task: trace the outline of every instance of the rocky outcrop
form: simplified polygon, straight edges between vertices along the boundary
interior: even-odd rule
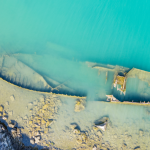
[[[8,132],[7,128],[4,124],[0,122],[0,150],[10,150],[8,149],[13,150],[15,150],[13,144],[13,139],[9,132]]]
[[[0,122],[0,150],[33,150],[33,149],[35,150],[35,148],[29,147],[25,147],[23,143],[22,142],[22,137],[20,132],[19,134],[17,128],[11,129],[15,132],[11,133],[10,134],[8,130],[7,129],[7,128],[4,123]]]

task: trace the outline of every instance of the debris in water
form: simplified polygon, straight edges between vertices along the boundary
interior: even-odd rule
[[[79,112],[85,109],[85,99],[77,99],[75,106],[75,107],[74,111],[77,112]]]
[[[103,131],[105,131],[108,123],[108,117],[104,117],[98,121],[96,121],[95,126],[96,127],[102,130]]]

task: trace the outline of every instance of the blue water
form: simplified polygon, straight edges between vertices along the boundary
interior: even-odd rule
[[[88,61],[107,64],[119,65],[131,68],[133,67],[145,70],[150,71],[150,63],[149,59],[150,51],[150,45],[149,41],[150,37],[150,30],[149,26],[150,22],[150,1],[129,1],[125,0],[119,1],[120,0],[112,1],[96,0],[94,1],[90,0],[82,1],[78,0],[74,1],[66,0],[56,0],[58,1],[46,0],[42,1],[38,0],[21,0],[23,1],[15,0],[0,0],[0,53],[5,53],[9,55],[17,54],[16,58],[23,62],[42,75],[46,75],[58,81],[63,82],[69,80],[68,85],[80,90],[87,88],[86,92],[93,91],[96,89],[95,94],[101,90],[104,93],[102,86],[106,85],[92,74],[97,74],[98,71],[90,72],[91,70],[84,67],[80,62]],[[110,93],[108,88],[105,94]],[[31,56],[33,61],[28,58]],[[96,87],[101,85],[100,89]]]

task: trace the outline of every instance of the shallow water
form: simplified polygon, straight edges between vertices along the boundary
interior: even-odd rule
[[[78,0],[74,2],[67,0],[47,1],[34,1],[24,0],[20,1],[16,0],[13,1],[9,0],[4,1],[0,0],[1,5],[0,6],[0,58],[7,56],[4,67],[12,68],[11,63],[12,58],[14,58],[19,62],[28,66],[30,71],[38,73],[48,84],[50,83],[56,87],[61,84],[72,90],[68,92],[64,90],[56,91],[56,93],[72,94],[82,96],[87,96],[87,100],[93,101],[96,100],[105,100],[107,95],[114,94],[114,96],[120,100],[148,101],[150,97],[149,86],[147,82],[139,80],[138,78],[129,78],[127,82],[127,90],[125,96],[121,95],[114,87],[112,90],[112,85],[114,74],[114,72],[108,71],[108,78],[106,82],[106,71],[99,72],[99,70],[88,66],[87,61],[91,62],[123,66],[130,68],[134,67],[143,70],[150,71],[149,51],[150,47],[149,41],[150,37],[150,27],[149,29],[150,20],[149,13],[150,1],[130,1],[125,0],[121,1],[103,1],[95,0],[94,2],[90,0],[82,1]],[[122,115],[127,112],[128,119],[133,121],[133,118],[138,121],[143,119],[137,117],[140,109],[142,112],[141,116],[145,116],[142,109],[145,109],[139,106],[121,105],[116,106],[111,104],[104,112],[103,109],[107,106],[96,106],[100,109],[98,117],[108,114],[114,122],[121,125],[125,123],[119,121]],[[3,75],[3,78],[13,83],[23,87],[27,87],[31,89],[47,91],[36,85],[26,86],[24,80],[22,81],[24,74],[22,73],[19,80],[11,81],[14,79]],[[78,116],[82,121],[85,116],[90,116],[89,112],[93,109],[87,105],[88,112],[83,112]],[[113,115],[113,110],[119,111],[114,116],[114,118],[118,118],[118,120],[113,120]],[[141,122],[141,125],[137,124],[139,129],[145,124]],[[91,115],[90,120],[96,118]],[[124,109],[124,113],[118,113]],[[99,109],[95,107],[95,112]],[[56,85],[52,80],[56,81]],[[63,110],[68,108],[63,107]],[[70,107],[72,104],[68,104]]]

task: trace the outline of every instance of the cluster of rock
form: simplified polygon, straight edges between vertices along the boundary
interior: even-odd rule
[[[92,127],[85,131],[82,131],[79,126],[75,123],[73,123],[70,125],[70,129],[71,131],[74,135],[76,139],[76,144],[77,142],[76,148],[79,149],[82,147],[82,149],[88,149],[90,148],[94,150],[101,148],[99,149],[104,149],[109,145],[104,145],[102,139],[103,132],[105,131],[107,126],[108,126],[109,120],[109,118],[108,117],[104,117],[99,120],[95,122],[95,123]]]
[[[21,132],[17,127],[16,128],[12,122],[10,123],[9,124],[10,127],[14,127],[11,130],[11,134],[8,130],[7,127],[4,123],[0,122],[0,150],[34,150],[36,149],[32,147],[28,147],[24,146],[24,144],[22,142],[22,137]]]
[[[21,130],[15,126],[17,124],[15,122],[11,121],[10,121],[8,125],[11,129],[11,134],[15,141],[21,145],[22,143],[22,137]]]
[[[85,99],[77,99],[76,102],[74,110],[75,112],[79,112],[85,109],[85,105],[86,101]]]
[[[72,131],[76,136],[77,141],[76,139],[77,143],[81,144],[84,143],[86,144],[88,138],[86,137],[88,137],[87,132],[81,131],[79,126],[76,124],[71,124],[71,129]]]
[[[92,129],[88,128],[90,129],[86,131],[81,131],[79,126],[75,123],[71,124],[71,128],[70,126],[72,132],[76,137],[77,147],[81,148],[79,145],[82,145],[82,150],[83,149],[87,149],[91,147],[92,148],[93,146],[93,150],[96,150],[100,148],[101,149],[107,149],[107,145],[109,148],[109,144],[105,145],[104,144],[101,139],[102,139],[103,132],[107,130],[106,129],[109,123],[109,118],[107,117],[103,117],[100,119],[95,121],[94,125],[93,125]],[[85,109],[86,99],[82,98],[83,99],[77,99],[76,102],[74,110],[75,112],[79,112]]]
[[[31,145],[32,144],[39,143],[41,139],[42,135],[48,133],[49,129],[49,126],[53,123],[56,118],[57,110],[58,112],[58,107],[60,103],[60,99],[54,95],[52,96],[54,97],[45,98],[41,98],[41,105],[37,107],[38,106],[34,106],[31,110],[32,110],[32,114],[29,118],[27,122],[28,124],[28,128],[30,140]]]
[[[0,150],[6,150],[10,149],[15,150],[13,146],[12,139],[11,135],[10,134],[7,129],[7,128],[4,124],[0,122]]]
[[[108,117],[104,117],[99,120],[95,122],[95,128],[98,128],[102,130],[103,131],[105,131],[108,124],[109,118]]]

